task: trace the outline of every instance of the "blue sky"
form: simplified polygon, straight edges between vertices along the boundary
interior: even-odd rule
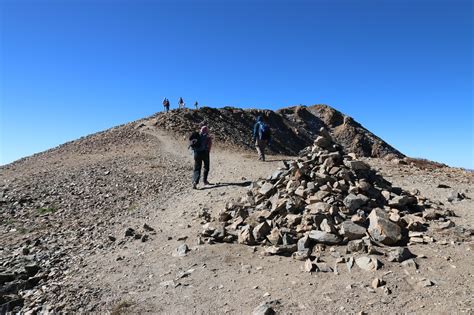
[[[275,109],[298,104],[326,103],[353,117],[367,128],[407,155],[474,169],[472,51],[473,10],[471,1],[452,0],[304,1],[150,1],[0,0],[0,165],[91,133],[153,114],[161,109],[161,99],[167,96],[174,107],[180,95],[190,104],[195,100],[212,107],[231,106]]]

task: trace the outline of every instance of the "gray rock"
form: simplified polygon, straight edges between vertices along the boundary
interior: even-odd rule
[[[260,188],[259,193],[259,194],[263,195],[267,197],[269,197],[273,191],[274,187],[272,183],[267,182]]]
[[[268,255],[278,255],[289,256],[293,254],[293,253],[297,251],[297,246],[296,244],[292,244],[290,245],[286,245],[272,246],[268,247],[265,249],[265,253]]]
[[[386,284],[385,281],[379,278],[375,278],[372,282],[372,288],[376,289]]]
[[[375,258],[373,257],[364,256],[356,258],[355,262],[359,268],[360,268],[367,271],[374,271],[380,268],[380,262]]]
[[[255,239],[252,232],[252,227],[249,225],[247,225],[240,230],[238,236],[238,242],[239,244],[254,245],[255,243]]]
[[[416,204],[417,203],[417,199],[415,198],[417,197],[404,195],[405,196],[396,196],[389,200],[388,205],[389,207],[400,208],[410,205]]]
[[[388,261],[393,262],[402,262],[414,256],[409,250],[408,248],[404,247],[396,247],[398,248],[393,248],[387,253]]]
[[[274,310],[271,306],[266,303],[262,303],[254,309],[252,314],[255,315],[272,315],[276,314]]]
[[[464,196],[458,192],[453,190],[453,191],[450,192],[447,198],[447,199],[449,202],[458,201],[462,200]]]
[[[418,269],[418,265],[415,260],[411,258],[406,260],[401,263],[403,267],[408,268],[406,269],[416,270]]]
[[[347,267],[349,272],[351,272],[352,268],[354,265],[354,259],[355,258],[351,257],[346,261],[346,265]]]
[[[354,240],[359,239],[365,236],[366,234],[366,228],[355,223],[351,221],[345,221],[341,224],[340,229],[340,233],[346,237],[350,240]]]
[[[314,264],[316,265],[316,271],[321,272],[333,272],[333,269],[326,264],[324,263],[318,263]]]
[[[388,213],[383,210],[379,208],[374,208],[371,212],[368,218],[370,223],[368,230],[369,234],[373,239],[382,243],[386,245],[392,245],[398,242],[402,239],[402,233],[401,229],[397,224],[390,221]]]
[[[297,243],[297,247],[298,251],[302,251],[309,250],[311,247],[311,239],[307,236],[303,236],[305,237],[300,238]]]
[[[275,181],[276,180],[280,178],[284,172],[282,170],[278,170],[274,172],[268,179],[269,180]]]
[[[309,258],[307,259],[306,259],[304,264],[303,269],[305,272],[314,272],[316,268],[316,266],[310,258]]]
[[[447,220],[447,221],[439,223],[438,225],[438,229],[442,230],[445,229],[451,228],[455,226],[454,222],[450,220]]]
[[[189,251],[188,245],[187,244],[183,244],[179,246],[176,250],[176,255],[180,257],[182,257],[186,256]]]
[[[269,234],[271,230],[271,228],[266,221],[263,222],[254,227],[253,231],[253,235],[255,240],[261,240],[265,238],[267,234]]]
[[[424,278],[422,278],[422,280],[421,278],[417,284],[418,286],[422,288],[424,287],[428,287],[433,286],[433,282],[431,280]]]
[[[310,250],[308,249],[306,250],[299,250],[295,252],[292,254],[292,258],[296,260],[302,261],[308,258],[309,258],[310,254]]]
[[[270,234],[267,235],[267,239],[274,245],[276,245],[280,244],[282,240],[280,232],[278,228],[276,227],[271,230]]]
[[[355,195],[352,193],[345,197],[343,201],[344,205],[348,208],[351,213],[355,211],[368,202],[369,198],[366,196],[361,194]]]
[[[331,245],[339,244],[342,240],[340,237],[334,234],[329,233],[322,231],[312,230],[308,235],[309,238],[317,243],[319,243]]]
[[[332,223],[330,222],[325,218],[325,220],[324,218],[320,224],[320,229],[325,232],[330,233],[336,234],[336,229]]]
[[[364,241],[362,240],[351,240],[353,241],[349,241],[347,245],[347,252],[351,253],[362,252],[367,252],[367,247]]]
[[[344,163],[345,165],[353,170],[357,171],[360,170],[369,170],[370,168],[370,166],[364,162],[359,160],[353,160],[349,161],[344,161]]]

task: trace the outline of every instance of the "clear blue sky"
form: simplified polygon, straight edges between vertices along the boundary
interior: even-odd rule
[[[426,158],[457,166],[474,168],[473,123],[473,10],[471,0],[405,0],[237,1],[116,1],[110,0],[82,1],[64,0],[50,1],[0,0],[1,53],[0,58],[0,116],[0,165],[79,137],[152,114],[162,108],[161,101],[166,95],[175,106],[180,95],[190,104],[197,100],[202,104],[218,107],[226,105],[274,109],[297,104],[326,103],[353,117],[367,128],[407,155]]]

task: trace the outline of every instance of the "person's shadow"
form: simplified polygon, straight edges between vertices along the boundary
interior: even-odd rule
[[[251,181],[246,181],[242,182],[238,182],[222,183],[217,183],[213,184],[211,183],[207,186],[205,186],[199,189],[200,190],[204,190],[217,188],[229,186],[236,186],[243,187],[248,186],[253,182]]]

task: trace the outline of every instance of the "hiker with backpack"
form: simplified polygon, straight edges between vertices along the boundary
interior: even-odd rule
[[[257,120],[257,121],[254,126],[253,133],[253,142],[255,143],[257,151],[259,156],[259,160],[265,161],[265,150],[266,146],[270,144],[271,140],[271,131],[269,126],[265,123],[263,117],[258,115]]]
[[[209,133],[207,126],[202,126],[199,133],[194,131],[189,138],[190,143],[189,147],[193,150],[194,158],[194,162],[193,179],[192,183],[193,185],[193,189],[197,189],[197,186],[199,183],[201,172],[202,164],[204,164],[203,181],[205,185],[209,185],[208,178],[209,171],[210,167],[210,152],[212,145],[212,139]]]

